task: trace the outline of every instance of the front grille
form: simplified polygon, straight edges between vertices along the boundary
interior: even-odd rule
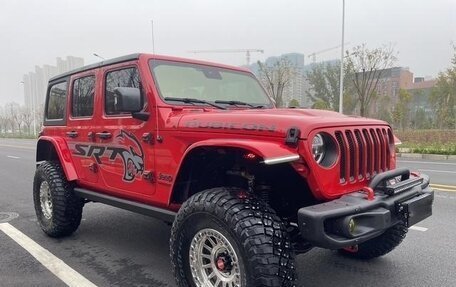
[[[390,128],[365,128],[363,129],[348,129],[335,131],[335,136],[340,152],[340,162],[339,166],[340,172],[340,182],[342,183],[359,181],[371,178],[378,173],[386,171],[390,169],[390,145],[393,144],[393,136]]]

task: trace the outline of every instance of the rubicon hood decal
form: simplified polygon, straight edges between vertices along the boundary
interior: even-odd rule
[[[267,125],[259,123],[247,123],[225,122],[211,121],[207,122],[194,120],[193,121],[189,121],[185,123],[185,127],[190,128],[200,128],[223,129],[229,129],[255,131],[265,131],[274,132],[276,129],[275,125]]]
[[[167,121],[168,125],[165,128],[176,128],[185,131],[209,131],[230,134],[253,134],[278,137],[284,138],[291,127],[298,127],[301,131],[301,138],[306,138],[312,130],[326,127],[345,126],[388,125],[382,121],[364,118],[356,118],[329,111],[294,109],[246,109],[248,110],[208,111],[189,111],[172,113]]]

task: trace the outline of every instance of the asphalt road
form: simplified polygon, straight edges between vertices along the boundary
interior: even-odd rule
[[[168,246],[170,227],[157,220],[111,207],[93,203],[85,205],[82,223],[78,231],[68,238],[54,239],[47,237],[38,226],[34,212],[31,190],[34,172],[35,142],[31,140],[0,140],[0,222],[5,221],[5,217],[1,212],[13,212],[18,214],[17,218],[10,220],[9,224],[27,236],[61,260],[76,272],[97,286],[175,286],[168,255]],[[409,230],[406,240],[395,251],[384,257],[366,262],[361,262],[341,257],[335,252],[316,248],[297,257],[297,268],[300,286],[456,286],[456,250],[455,246],[456,228],[456,192],[437,190],[433,216],[418,224],[418,228]],[[0,230],[0,286],[66,286],[63,282],[27,251],[3,232]],[[399,160],[399,166],[406,166],[430,174],[433,184],[439,184],[447,189],[451,186],[456,186],[456,161]]]

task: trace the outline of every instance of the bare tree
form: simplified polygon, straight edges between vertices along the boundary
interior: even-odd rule
[[[347,66],[349,70],[353,75],[352,81],[355,89],[355,96],[359,102],[360,116],[366,116],[368,112],[368,108],[375,96],[379,82],[383,77],[387,70],[392,67],[397,58],[394,49],[391,45],[373,49],[370,49],[364,44],[353,48],[351,51],[347,51]]]
[[[0,107],[0,134],[3,134],[7,132],[9,122],[8,121],[7,116],[5,112],[5,110],[1,105]]]
[[[14,102],[10,102],[5,105],[5,113],[8,121],[11,128],[11,132],[14,134],[17,131],[20,133],[21,122],[19,114],[19,104],[18,104]],[[17,126],[17,130],[16,129]]]
[[[31,125],[33,121],[33,115],[32,111],[31,111],[25,107],[21,107],[20,110],[20,118],[24,125],[25,125],[27,133],[30,135],[31,133]]]
[[[43,124],[44,116],[44,104],[41,104],[35,111],[35,118],[36,128],[38,132],[41,128]]]
[[[271,65],[258,61],[259,71],[259,77],[262,83],[270,95],[274,100],[279,108],[283,106],[283,93],[284,89],[288,86],[293,78],[296,74],[296,69],[287,57],[281,57]]]

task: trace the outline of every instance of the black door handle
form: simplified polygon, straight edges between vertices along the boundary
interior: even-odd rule
[[[68,131],[70,132],[66,132],[66,135],[71,138],[76,138],[78,135],[79,134],[75,131]]]
[[[108,132],[98,132],[100,133],[96,133],[97,137],[99,137],[101,139],[110,139],[112,136],[112,134]]]

